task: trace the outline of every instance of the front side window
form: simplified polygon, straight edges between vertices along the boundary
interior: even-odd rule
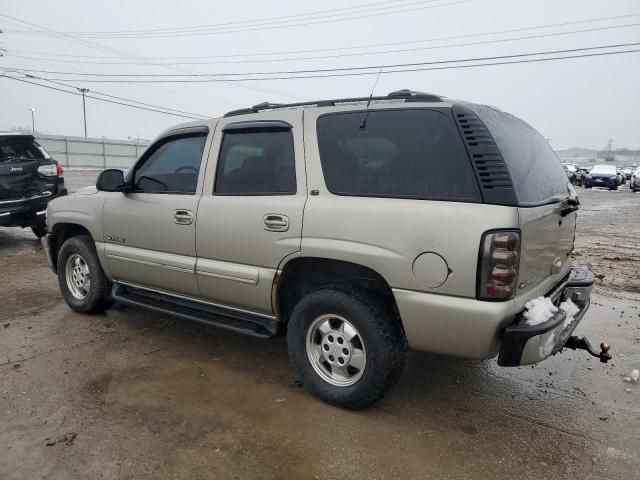
[[[275,195],[294,194],[296,190],[295,159],[292,133],[289,128],[279,130],[232,130],[224,133],[222,144],[219,156],[215,184],[214,193],[224,195]]]
[[[155,193],[176,193],[191,194],[195,193],[196,189],[202,156],[206,139],[206,133],[192,136],[175,137],[162,141],[147,158],[142,165],[136,168],[134,178],[134,190],[138,192]]]
[[[327,188],[331,193],[343,195],[427,199],[481,202],[479,190],[469,159],[457,129],[450,118],[438,111],[421,109],[403,109],[331,114],[321,116],[317,123],[318,143],[322,168]]]

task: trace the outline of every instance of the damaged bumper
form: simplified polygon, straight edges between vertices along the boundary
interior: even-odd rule
[[[591,291],[594,281],[594,274],[586,268],[574,267],[561,283],[546,295],[556,305],[569,299],[579,307],[579,311],[568,322],[565,311],[559,309],[550,319],[543,323],[536,325],[526,325],[522,313],[517,316],[514,324],[506,328],[501,344],[498,360],[498,364],[502,366],[514,366],[527,365],[539,362],[563,349],[571,337],[573,332],[589,308]]]

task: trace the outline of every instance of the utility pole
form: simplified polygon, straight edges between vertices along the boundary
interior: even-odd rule
[[[29,110],[31,112],[32,120],[32,133],[35,134],[35,115],[34,115],[36,110],[34,107],[30,107]]]
[[[85,94],[90,91],[89,90],[88,88],[78,88],[76,89],[82,93],[83,106],[84,126],[84,133],[85,139],[87,136],[87,132],[86,115],[86,111]]]

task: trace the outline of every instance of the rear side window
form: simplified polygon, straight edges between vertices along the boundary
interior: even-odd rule
[[[214,193],[218,194],[233,195],[283,195],[296,193],[295,159],[294,152],[293,136],[290,129],[281,130],[234,130],[224,133],[217,169]]]
[[[477,183],[465,149],[459,134],[451,119],[443,113],[434,110],[414,109],[384,110],[353,112],[323,115],[318,119],[317,128],[320,157],[326,185],[331,193],[343,195],[427,199],[481,202]]]
[[[497,145],[504,159],[510,174],[518,200],[520,205],[532,205],[549,203],[567,198],[569,194],[567,176],[561,162],[547,141],[538,132],[525,122],[512,115],[487,106],[468,104],[467,106],[479,117],[489,130]]]
[[[40,159],[44,159],[48,157],[44,151],[44,149],[37,144],[31,136],[5,136],[0,138],[0,161],[5,161],[13,159],[26,159],[31,160]]]

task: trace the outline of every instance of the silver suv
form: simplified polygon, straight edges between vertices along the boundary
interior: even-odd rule
[[[522,120],[493,108],[405,90],[380,97],[339,99],[288,105],[263,104],[229,113],[220,118],[176,126],[158,137],[129,171],[104,170],[95,186],[50,203],[47,213],[48,234],[42,241],[66,302],[75,311],[94,314],[110,306],[114,300],[256,336],[271,337],[285,330],[291,363],[305,388],[327,402],[353,409],[366,407],[381,397],[401,376],[406,348],[476,359],[497,358],[502,366],[533,364],[565,348],[590,348],[586,340],[570,336],[588,308],[593,273],[571,265],[578,202],[560,162],[543,137]],[[553,304],[549,316],[526,315],[529,300],[546,298]],[[576,309],[571,311],[556,308],[569,300]],[[608,354],[591,352],[605,361]]]

